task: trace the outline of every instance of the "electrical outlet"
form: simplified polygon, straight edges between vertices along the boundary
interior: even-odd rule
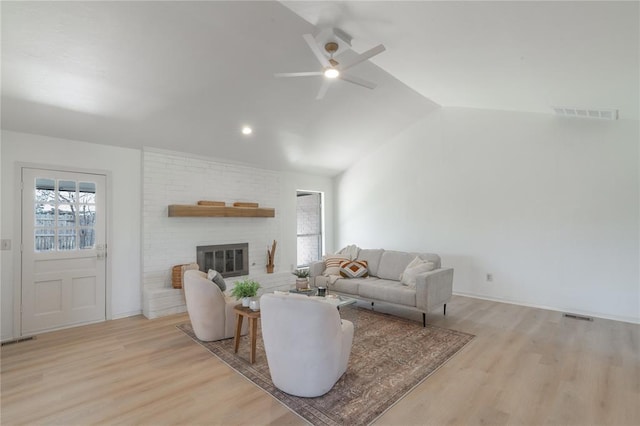
[[[487,273],[486,276],[486,281],[489,282],[493,282],[493,274],[491,273]]]
[[[11,250],[11,240],[9,239],[2,239],[0,244],[1,247],[0,248],[2,250]]]

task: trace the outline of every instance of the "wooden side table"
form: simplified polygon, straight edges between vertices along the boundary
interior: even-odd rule
[[[234,307],[234,311],[236,315],[236,329],[234,339],[234,352],[237,353],[239,347],[243,318],[247,316],[249,323],[249,330],[251,346],[250,349],[250,363],[255,363],[257,328],[257,321],[260,317],[260,311],[254,311],[247,307],[243,307],[241,303]]]

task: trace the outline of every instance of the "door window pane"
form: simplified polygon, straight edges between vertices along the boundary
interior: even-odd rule
[[[35,204],[35,226],[55,226],[55,206],[52,204]]]
[[[55,228],[35,228],[35,250],[39,252],[46,251],[55,250]]]
[[[94,228],[79,228],[79,249],[91,249],[95,247],[95,232]]]
[[[39,202],[51,202],[55,201],[55,180],[42,178],[36,178],[35,196],[35,200]]]
[[[67,202],[72,203],[77,201],[76,192],[76,181],[68,181],[60,180],[58,187],[58,201],[63,202]]]
[[[61,227],[58,231],[58,250],[63,251],[74,250],[76,247],[76,228],[66,229],[62,229]]]
[[[95,226],[95,220],[96,214],[94,205],[81,205],[79,215],[80,226]]]
[[[88,203],[89,204],[95,204],[95,197],[96,187],[95,183],[91,182],[79,182],[79,202],[84,204]]]
[[[76,225],[76,221],[75,206],[67,204],[60,204],[58,207],[58,226],[66,228],[69,227],[73,227]]]

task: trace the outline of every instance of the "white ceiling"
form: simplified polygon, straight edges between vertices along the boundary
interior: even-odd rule
[[[621,119],[639,119],[639,2],[322,2],[2,2],[2,128],[127,147],[150,146],[252,164],[272,169],[336,175],[360,157],[442,105],[547,113],[555,106],[620,109]],[[356,53],[383,42],[388,50],[349,72],[378,84],[374,91],[336,80],[323,100],[314,100],[322,77],[276,79],[273,73],[318,70],[318,63],[301,36],[334,26],[352,35]],[[246,138],[238,132],[244,123],[254,126],[254,134]]]

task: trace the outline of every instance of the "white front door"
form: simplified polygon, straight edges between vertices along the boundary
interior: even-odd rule
[[[22,270],[21,335],[29,335],[39,332],[106,320],[106,179],[105,175],[29,168],[22,168]]]

